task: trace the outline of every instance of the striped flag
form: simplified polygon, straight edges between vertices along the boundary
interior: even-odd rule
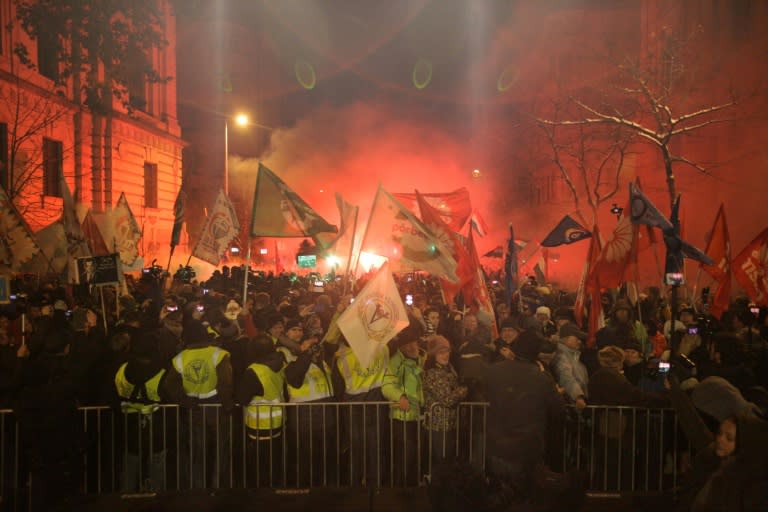
[[[186,200],[187,200],[186,193],[180,188],[174,204],[174,222],[172,230],[170,245],[171,250],[170,251],[172,255],[176,246],[180,243],[180,238],[183,225],[185,220]]]

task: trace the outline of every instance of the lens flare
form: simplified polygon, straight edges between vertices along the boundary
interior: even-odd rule
[[[316,74],[313,65],[302,59],[298,59],[294,65],[294,70],[296,78],[300,85],[306,89],[311,90],[316,86],[317,80]]]
[[[412,81],[414,86],[418,89],[423,89],[427,87],[431,81],[432,75],[432,65],[430,61],[423,59],[419,59],[414,66],[412,73]]]

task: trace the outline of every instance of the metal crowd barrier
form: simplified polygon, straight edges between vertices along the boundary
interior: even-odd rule
[[[588,490],[593,493],[649,494],[668,493],[678,487],[681,471],[688,469],[691,458],[691,447],[685,435],[680,431],[676,414],[673,409],[653,409],[625,407],[589,406],[579,412],[575,407],[569,408],[561,439],[562,452],[551,455],[550,462],[559,471],[581,471],[587,478]]]
[[[189,410],[175,405],[159,405],[152,414],[126,413],[106,406],[80,407],[82,440],[72,440],[82,454],[81,490],[88,494],[175,492],[198,488],[246,488],[265,487],[281,489],[320,487],[408,487],[421,485],[439,461],[460,459],[484,471],[487,403],[457,403],[451,416],[437,406],[426,412],[423,421],[401,421],[390,419],[390,402],[271,403],[265,406],[273,414],[281,414],[284,421],[280,428],[256,431],[247,428],[244,419],[245,411],[239,406],[227,415],[219,405],[203,405]],[[2,510],[25,510],[25,504],[34,494],[19,446],[24,444],[11,410],[0,410],[0,491]]]

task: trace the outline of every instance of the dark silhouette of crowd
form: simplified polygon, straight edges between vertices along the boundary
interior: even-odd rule
[[[443,304],[438,281],[420,273],[397,276],[400,293],[413,296],[408,327],[376,353],[368,367],[363,369],[336,322],[353,298],[344,279],[334,276],[251,273],[246,302],[242,304],[243,271],[224,267],[204,282],[165,281],[160,275],[128,280],[121,292],[63,287],[54,282],[14,281],[16,301],[0,311],[0,408],[12,409],[18,420],[24,464],[44,493],[46,506],[79,489],[84,435],[77,407],[108,405],[126,417],[126,440],[144,439],[126,446],[121,486],[126,492],[146,488],[136,475],[139,464],[151,489],[165,489],[167,446],[151,427],[161,404],[179,404],[189,415],[188,427],[179,426],[192,444],[215,446],[220,457],[211,473],[193,447],[183,453],[192,487],[231,485],[230,443],[242,442],[254,468],[247,485],[321,485],[341,480],[340,469],[314,458],[297,471],[282,466],[303,458],[300,446],[322,446],[347,455],[346,484],[373,484],[370,461],[380,455],[370,438],[386,417],[393,446],[409,448],[391,451],[392,485],[416,485],[424,477],[406,461],[423,443],[435,464],[461,460],[464,451],[484,445],[474,434],[480,431],[479,415],[467,421],[458,406],[463,402],[488,402],[486,450],[482,452],[489,471],[521,500],[532,500],[561,455],[555,437],[563,422],[593,406],[650,408],[675,407],[694,447],[687,467],[679,466],[687,481],[681,507],[685,510],[755,510],[766,503],[765,413],[768,406],[768,314],[741,298],[719,319],[709,314],[705,304],[681,304],[675,321],[660,289],[651,288],[634,303],[619,292],[604,295],[605,325],[591,330],[577,326],[572,295],[528,280],[508,305],[499,284],[494,284],[494,317],[473,304]],[[606,409],[594,417],[597,435],[632,458],[626,444],[651,441],[629,428],[620,413]],[[327,432],[339,430],[337,413],[329,414],[323,404],[390,402],[384,409],[349,409],[342,421],[353,426],[342,439]],[[238,403],[246,436],[242,441],[224,435]],[[311,404],[307,412],[279,404]],[[206,405],[217,405],[216,414],[207,413]],[[367,276],[354,285],[357,291],[365,284]],[[597,455],[611,465],[607,452]],[[617,461],[617,475],[627,470]]]

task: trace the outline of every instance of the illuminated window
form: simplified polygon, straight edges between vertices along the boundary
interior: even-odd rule
[[[157,164],[145,162],[144,165],[144,179],[145,201],[145,207],[150,208],[158,208],[158,201]]]
[[[43,194],[47,196],[62,197],[60,186],[60,181],[63,171],[63,150],[62,142],[46,138],[43,138]]]

